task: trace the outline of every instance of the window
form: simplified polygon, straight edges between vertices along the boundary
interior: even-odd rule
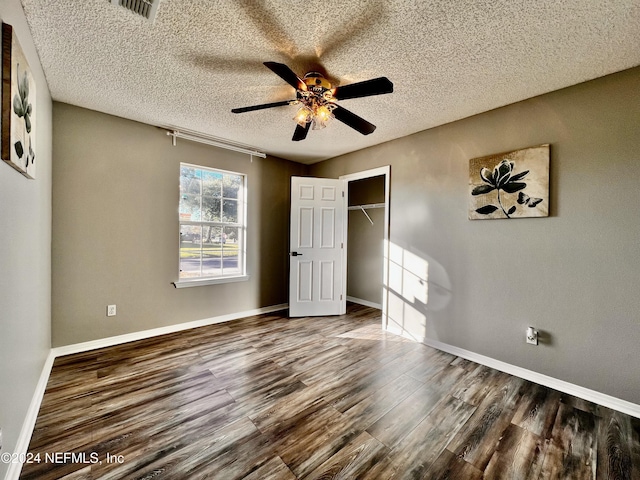
[[[178,284],[203,284],[246,279],[246,260],[245,256],[246,228],[246,175],[181,163],[180,168],[180,190],[179,213],[180,235],[180,271]]]

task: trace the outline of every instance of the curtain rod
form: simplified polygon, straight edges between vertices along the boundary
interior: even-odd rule
[[[176,147],[176,139],[179,138],[222,148],[262,158],[266,158],[266,154],[253,149],[250,147],[245,147],[227,143],[221,140],[205,136],[201,134],[182,132],[178,130],[173,130],[171,131],[167,131],[167,135],[172,137],[172,144]]]

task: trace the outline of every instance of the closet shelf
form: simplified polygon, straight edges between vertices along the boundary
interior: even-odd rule
[[[373,203],[375,204],[370,204],[358,205],[348,206],[348,210],[356,210],[367,209],[382,208],[386,207],[384,203]]]

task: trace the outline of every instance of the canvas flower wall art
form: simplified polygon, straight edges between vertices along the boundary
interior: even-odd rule
[[[530,217],[547,217],[549,213],[549,144],[477,158],[470,160],[469,177],[470,200],[469,205],[469,219],[506,219]]]
[[[35,100],[36,96],[34,79],[28,63],[12,27],[3,23],[2,28],[2,132],[1,146],[2,159],[28,178],[35,179],[36,157]]]

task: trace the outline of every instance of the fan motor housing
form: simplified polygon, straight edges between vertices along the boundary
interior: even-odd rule
[[[323,94],[325,90],[330,90],[332,87],[331,83],[321,74],[317,72],[310,72],[305,75],[303,80],[309,91],[318,94]]]

